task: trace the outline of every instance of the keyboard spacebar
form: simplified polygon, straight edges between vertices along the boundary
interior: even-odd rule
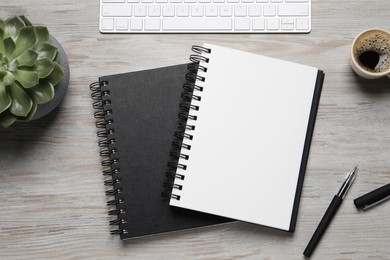
[[[163,30],[184,31],[194,31],[198,30],[201,31],[224,30],[229,31],[227,30],[232,30],[232,18],[224,18],[220,17],[216,18],[191,18],[187,17],[185,18],[163,18],[162,27]]]

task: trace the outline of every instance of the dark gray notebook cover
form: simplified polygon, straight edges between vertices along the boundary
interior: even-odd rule
[[[165,232],[192,228],[232,221],[231,220],[211,215],[170,207],[168,199],[161,196],[166,178],[165,173],[168,161],[175,130],[177,130],[179,107],[181,100],[182,87],[186,80],[187,64],[101,77],[93,95],[96,111],[95,116],[102,119],[97,121],[98,133],[100,137],[99,143],[102,148],[101,155],[104,157],[101,164],[105,167],[104,172],[108,177],[105,184],[112,187],[108,188],[106,194],[112,197],[108,203],[112,209],[110,213],[115,218],[110,223],[118,228],[111,233],[117,233],[124,239]]]

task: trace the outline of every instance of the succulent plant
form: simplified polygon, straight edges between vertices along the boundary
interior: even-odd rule
[[[59,57],[57,47],[50,42],[50,35],[46,27],[42,26],[34,26],[28,19],[23,16],[14,16],[4,21],[0,19],[0,125],[7,128],[17,120],[31,120],[37,109],[37,106],[51,101],[54,97],[55,91],[55,87],[60,81],[64,73],[59,63]]]

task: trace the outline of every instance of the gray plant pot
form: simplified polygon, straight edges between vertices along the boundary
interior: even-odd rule
[[[50,41],[58,48],[58,52],[60,59],[59,65],[61,66],[64,72],[63,78],[61,80],[54,88],[55,90],[55,95],[53,99],[49,102],[45,104],[38,105],[37,110],[32,119],[35,120],[43,117],[53,111],[61,102],[65,96],[69,83],[70,74],[68,58],[63,48],[59,42],[52,35]]]

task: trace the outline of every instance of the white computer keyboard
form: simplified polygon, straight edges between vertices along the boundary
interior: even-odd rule
[[[306,33],[311,31],[311,0],[100,0],[100,31],[103,33]]]

